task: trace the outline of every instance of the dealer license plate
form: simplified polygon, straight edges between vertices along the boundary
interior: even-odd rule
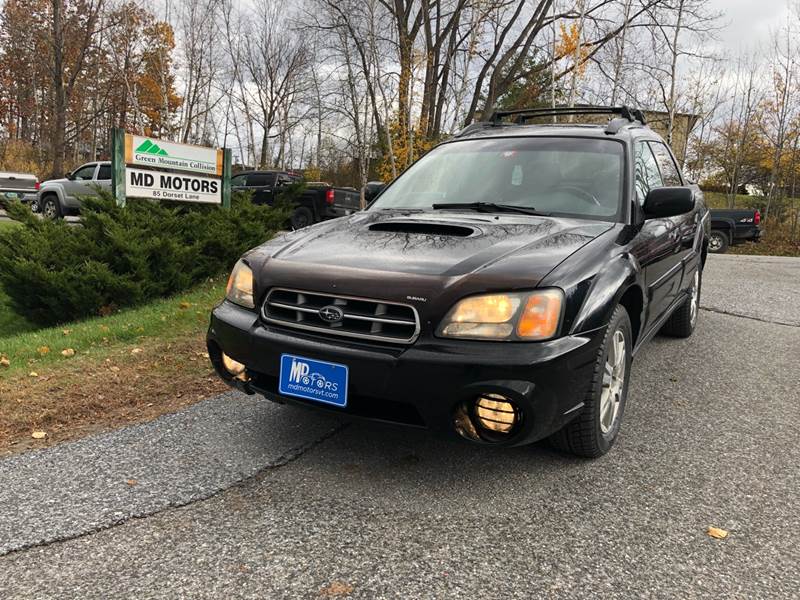
[[[279,383],[279,393],[281,394],[343,407],[347,404],[348,367],[340,364],[316,360],[284,353],[281,357]]]

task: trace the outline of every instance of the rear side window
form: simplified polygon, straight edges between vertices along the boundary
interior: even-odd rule
[[[112,172],[111,165],[100,165],[99,170],[97,176],[97,180],[110,180],[112,177]]]
[[[637,201],[642,205],[649,191],[654,188],[664,186],[663,181],[655,158],[648,144],[644,142],[640,142],[636,144],[636,164],[635,181]]]
[[[650,142],[650,146],[658,164],[664,185],[669,186],[678,186],[682,185],[680,174],[677,166],[671,154],[666,146],[662,143]]]
[[[274,174],[268,173],[252,173],[247,176],[247,187],[259,187],[272,185],[274,181]]]
[[[236,187],[246,186],[246,175],[242,174],[243,175],[238,175],[232,178],[231,181],[231,186]]]

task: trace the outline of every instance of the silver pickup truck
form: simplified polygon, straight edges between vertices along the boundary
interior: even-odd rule
[[[45,181],[40,185],[35,204],[32,208],[41,212],[46,219],[55,219],[68,215],[78,214],[80,209],[80,197],[97,195],[99,189],[111,190],[111,183],[112,169],[110,160],[84,164],[62,178]]]

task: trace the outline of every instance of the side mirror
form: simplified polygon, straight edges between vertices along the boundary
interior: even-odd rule
[[[66,174],[65,172],[64,178],[71,181],[73,180],[73,176],[71,172],[67,172]]]
[[[373,181],[366,184],[364,188],[364,197],[366,202],[369,203],[373,201],[385,188],[387,184],[383,182],[377,181]]]
[[[663,187],[650,190],[644,202],[643,209],[645,219],[660,218],[670,217],[687,213],[694,209],[695,204],[694,193],[689,187]]]

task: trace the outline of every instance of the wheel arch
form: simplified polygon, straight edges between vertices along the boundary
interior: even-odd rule
[[[622,304],[628,312],[634,332],[634,342],[639,339],[644,323],[644,312],[646,301],[643,289],[642,271],[636,260],[628,254],[623,254],[606,265],[604,269],[594,276],[570,329],[573,334],[606,326],[617,306]]]
[[[630,320],[633,340],[632,341],[634,348],[640,337],[642,325],[642,318],[644,307],[644,295],[641,288],[637,284],[633,284],[624,291],[619,300],[619,305],[623,306],[626,310]]]

